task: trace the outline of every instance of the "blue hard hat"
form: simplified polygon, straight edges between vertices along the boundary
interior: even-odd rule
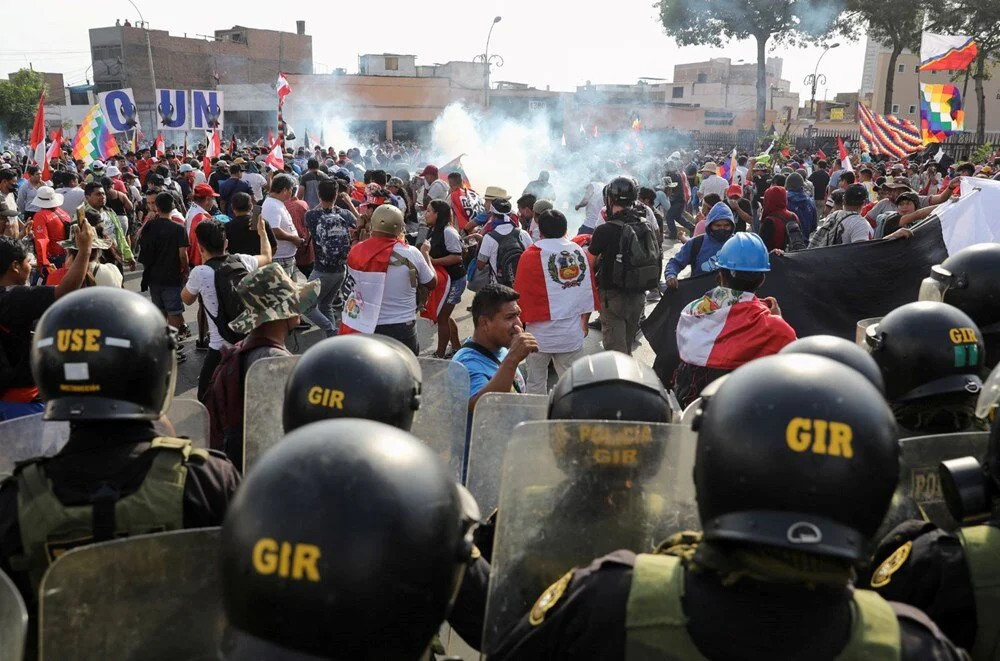
[[[724,268],[734,271],[757,272],[765,272],[770,271],[769,257],[767,249],[762,240],[758,235],[748,232],[738,232],[729,238],[717,254],[709,260],[714,268]]]

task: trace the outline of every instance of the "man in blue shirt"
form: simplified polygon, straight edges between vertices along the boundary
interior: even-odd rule
[[[223,180],[219,183],[219,198],[220,207],[223,212],[231,216],[233,215],[230,210],[230,202],[234,194],[242,192],[253,196],[253,191],[249,183],[242,180],[243,169],[241,165],[234,163],[230,168],[230,178]]]
[[[519,316],[521,311],[517,301],[521,295],[510,287],[494,283],[482,288],[475,296],[472,303],[472,314],[474,329],[472,338],[452,358],[465,366],[470,376],[470,387],[468,408],[470,416],[480,396],[488,392],[524,392],[525,383],[517,367],[530,354],[538,351],[538,341],[530,334],[524,332]]]
[[[687,266],[691,266],[691,278],[714,270],[709,261],[733,234],[735,229],[733,212],[726,202],[719,202],[710,210],[706,220],[706,233],[695,237],[687,242],[667,263],[664,274],[666,286],[671,289],[677,289],[677,275]]]

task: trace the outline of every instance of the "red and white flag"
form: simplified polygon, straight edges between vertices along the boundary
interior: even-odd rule
[[[794,330],[780,317],[771,315],[768,307],[751,292],[740,292],[717,286],[706,295],[688,304],[681,313],[676,332],[679,357],[688,364],[718,369],[734,369],[754,359],[774,354],[796,338]]]
[[[46,149],[45,139],[46,135],[45,129],[44,108],[45,97],[44,90],[40,98],[29,140],[30,154],[32,161],[36,164],[41,165],[45,159]]]
[[[853,171],[853,167],[849,159],[849,155],[842,139],[838,136],[837,140],[838,144],[838,153],[841,164],[841,168],[849,171]]]
[[[276,85],[276,89],[279,101],[279,107],[283,105],[284,100],[292,91],[290,86],[284,74],[279,72]]]
[[[62,149],[62,142],[63,138],[62,127],[53,132],[51,136],[52,141],[46,154],[42,166],[42,179],[45,181],[51,181],[52,174],[51,167],[51,161],[60,158]]]
[[[378,322],[389,264],[394,247],[402,241],[393,237],[372,237],[353,246],[348,254],[347,265],[350,293],[344,304],[339,334],[362,333],[372,334]]]
[[[157,158],[161,158],[165,156],[165,152],[164,141],[162,134],[157,134],[157,137],[155,138],[153,146],[154,150],[154,154]]]
[[[451,286],[451,278],[447,271],[444,267],[438,265],[434,267],[437,280],[436,288],[429,293],[424,309],[421,312],[421,316],[436,324],[441,310],[447,299],[447,294],[450,290]]]
[[[520,258],[513,288],[520,293],[521,318],[524,323],[530,323],[571,318],[592,312],[600,308],[593,270],[584,250],[576,243],[567,239],[543,239],[527,248]]]
[[[265,159],[265,163],[279,172],[284,171],[284,165],[283,154],[280,142],[276,141],[272,145],[270,150]]]
[[[218,158],[222,155],[221,146],[221,139],[218,130],[206,130],[206,140],[207,144],[206,149],[206,156],[209,158]]]

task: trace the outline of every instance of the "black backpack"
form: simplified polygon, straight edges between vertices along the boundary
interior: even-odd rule
[[[662,263],[661,251],[655,234],[643,219],[633,216],[627,223],[619,219],[608,221],[620,225],[622,229],[619,248],[612,270],[612,283],[617,288],[629,291],[647,291],[658,287]]]
[[[214,283],[218,305],[218,315],[214,317],[205,305],[205,311],[215,324],[222,338],[227,342],[234,345],[245,338],[245,335],[234,331],[230,328],[229,323],[242,313],[245,308],[236,291],[237,285],[249,272],[239,258],[233,255],[227,255],[210,259],[204,264],[214,270]]]
[[[805,249],[807,245],[799,223],[796,219],[790,219],[785,224],[786,238],[784,251],[796,251]]]
[[[498,244],[495,275],[498,283],[511,287],[513,286],[519,260],[526,248],[522,243],[519,229],[515,227],[508,235],[501,235],[495,230],[489,234]]]

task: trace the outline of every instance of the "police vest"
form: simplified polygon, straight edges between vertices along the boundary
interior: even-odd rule
[[[978,661],[983,660],[1000,659],[1000,530],[990,525],[981,525],[958,530],[972,584],[976,610],[977,629],[975,642],[971,652],[972,658]]]
[[[684,569],[679,558],[674,556],[643,554],[637,556],[627,605],[626,628],[626,661],[642,661],[667,658],[685,661],[700,661],[706,658],[698,649],[687,631],[687,619],[683,612],[682,603],[684,592]],[[837,658],[842,660],[861,659],[868,661],[897,661],[901,656],[900,627],[891,606],[873,591],[855,590],[853,594],[852,625],[850,639]]]
[[[209,455],[206,450],[193,448],[188,440],[160,437],[154,439],[148,452],[155,453],[151,466],[138,490],[120,500],[113,496],[108,501],[107,523],[114,523],[105,531],[98,530],[104,522],[94,511],[100,506],[94,504],[100,496],[100,489],[90,505],[66,506],[54,494],[51,482],[45,475],[42,462],[34,462],[24,466],[18,474],[18,516],[23,555],[11,559],[12,569],[29,572],[34,591],[38,589],[44,572],[62,553],[78,546],[119,537],[183,529],[183,499],[188,459],[191,454],[207,459]]]

